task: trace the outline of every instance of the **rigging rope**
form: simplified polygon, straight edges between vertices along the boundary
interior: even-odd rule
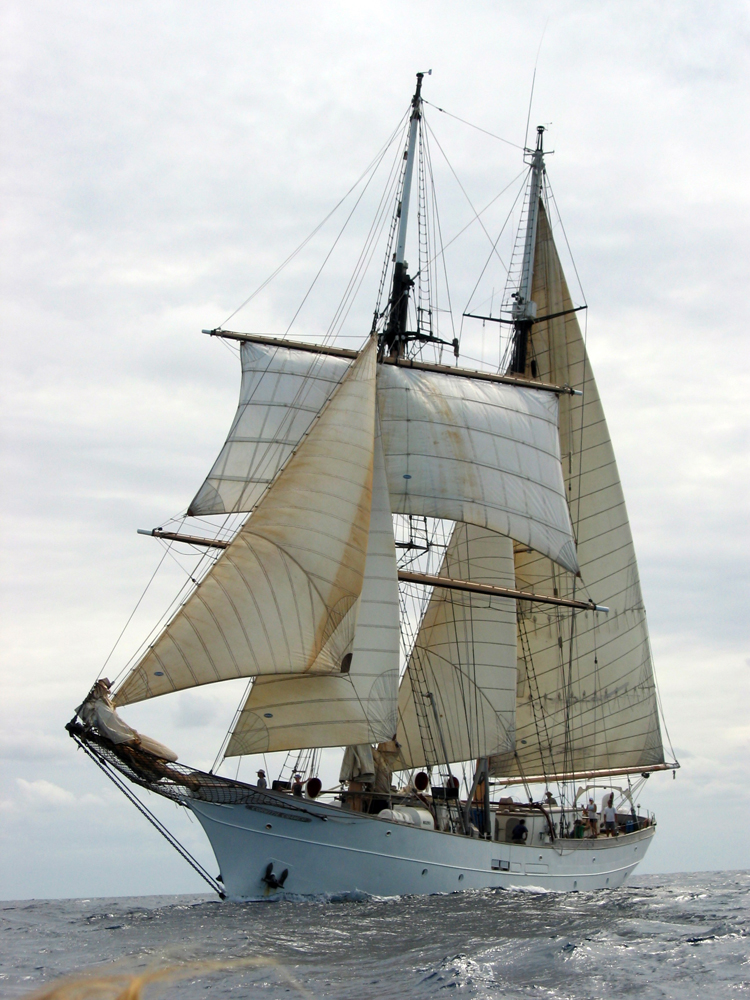
[[[423,103],[436,108],[436,110],[477,130],[485,134],[517,149],[524,151],[524,147],[495,134],[443,109],[422,98]]]
[[[404,122],[409,113],[408,111],[402,118],[397,127],[364,171],[346,193],[324,218],[302,242],[261,284],[246,300],[224,319],[220,326],[223,326],[247,305],[254,298],[286,267],[320,230],[373,168],[375,164],[380,162],[385,152],[401,129]]]
[[[140,800],[114,772],[84,742],[74,735],[74,740],[126,797],[211,888],[222,900],[227,896],[220,885],[180,842]]]

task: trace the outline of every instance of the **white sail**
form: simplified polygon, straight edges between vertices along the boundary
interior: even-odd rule
[[[507,535],[545,555],[574,573],[578,567],[563,483],[558,438],[558,399],[554,393],[394,366],[381,366],[378,372],[378,401],[393,511],[470,523]]]
[[[556,394],[381,364],[376,379],[392,511],[438,517],[477,524],[517,539],[575,572],[578,566],[563,489],[557,429],[558,405]],[[201,515],[252,510],[285,463],[347,370],[349,360],[285,347],[244,342],[242,346],[242,381],[239,406],[226,441],[212,469],[189,508],[189,514]]]
[[[118,689],[115,702],[119,705],[202,684],[239,677],[341,670],[335,643],[328,642],[354,605],[362,589],[370,519],[375,431],[375,344],[372,340],[359,356],[308,435],[237,536]]]
[[[255,681],[235,726],[225,756],[303,748],[363,744],[391,739],[396,731],[400,639],[399,602],[396,556],[382,450],[379,437],[375,445],[372,509],[363,585],[359,599],[331,638],[330,643],[337,643],[336,656],[340,664],[349,653],[348,672],[321,676],[260,677]]]
[[[501,776],[538,775],[626,767],[641,768],[664,761],[646,618],[628,518],[607,425],[577,319],[573,313],[533,325],[529,355],[540,378],[583,389],[583,397],[564,397],[561,401],[560,426],[561,451],[582,579],[578,581],[538,554],[520,551],[516,555],[516,582],[520,589],[592,600],[611,609],[608,615],[548,609],[540,605],[519,608],[519,671],[516,723],[518,756],[500,755],[491,762],[494,773]],[[573,308],[547,218],[542,206],[538,223],[532,295],[539,317]]]
[[[204,515],[250,511],[282,468],[350,366],[350,361],[338,357],[244,341],[241,346],[242,378],[238,408],[226,441],[212,469],[188,509],[189,515]]]
[[[513,751],[517,660],[515,600],[452,590],[435,589],[426,611],[400,688],[398,737],[407,767],[431,765],[446,760],[442,745],[443,739],[450,762]],[[456,525],[440,571],[441,576],[504,587],[514,587],[513,545],[509,538],[472,525]],[[433,695],[439,718],[439,727],[429,695]]]

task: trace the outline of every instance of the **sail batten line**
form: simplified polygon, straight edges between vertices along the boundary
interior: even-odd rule
[[[587,602],[571,600],[564,598],[539,595],[513,589],[426,574],[399,571],[399,581],[435,587],[440,589],[457,590],[485,594],[493,596],[546,604],[584,610],[597,611],[606,613],[610,610],[605,607],[596,605],[593,601]]]

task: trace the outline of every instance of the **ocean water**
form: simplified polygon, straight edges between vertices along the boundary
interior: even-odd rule
[[[674,998],[680,1000],[750,997],[750,871],[644,876],[620,890],[562,895],[541,892],[473,891],[441,896],[226,904],[204,896],[184,896],[1,902],[0,996],[19,998],[60,976],[85,970],[97,972],[141,971],[165,964],[217,959],[226,964],[217,971],[195,973],[178,983],[154,987],[145,995],[184,1000],[209,997],[268,998],[314,997],[347,1000],[377,998],[581,998]]]

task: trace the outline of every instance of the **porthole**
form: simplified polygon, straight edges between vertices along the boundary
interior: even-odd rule
[[[458,877],[458,881],[463,881],[464,877],[464,875],[462,872]]]
[[[426,868],[425,867],[422,871],[422,876],[426,876],[428,873],[428,869]]]
[[[386,834],[384,834],[388,837],[391,836],[391,831],[386,831]]]
[[[268,830],[271,830],[272,828],[272,824],[269,823],[268,825],[267,823],[265,828]]]
[[[573,888],[574,890],[577,889],[577,880],[574,880],[573,884]]]

